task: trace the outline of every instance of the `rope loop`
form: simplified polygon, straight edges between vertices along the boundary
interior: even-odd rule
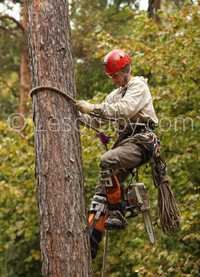
[[[75,104],[76,104],[76,100],[67,94],[67,92],[65,92],[55,87],[49,86],[37,86],[35,87],[31,90],[29,94],[31,97],[35,94],[41,91],[46,90],[50,90],[57,93],[61,95],[66,99],[71,101]]]
[[[41,91],[46,90],[50,90],[59,94],[63,96],[66,100],[70,100],[75,106],[76,104],[76,100],[72,97],[67,94],[67,92],[65,92],[55,87],[49,86],[37,86],[32,89],[31,90],[29,93],[30,97],[33,97],[33,95]],[[117,121],[113,118],[109,118],[99,115],[95,113],[89,113],[89,115],[94,117],[102,119],[108,121]]]

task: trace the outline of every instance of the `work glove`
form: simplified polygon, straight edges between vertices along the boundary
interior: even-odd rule
[[[76,101],[76,106],[80,112],[88,114],[89,113],[93,111],[94,109],[94,104],[90,104],[90,103],[84,100],[80,100]]]

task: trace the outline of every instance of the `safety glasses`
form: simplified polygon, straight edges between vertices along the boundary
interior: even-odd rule
[[[107,74],[108,77],[114,79],[115,79],[121,76],[122,74],[122,72],[116,72],[118,73],[111,74]]]

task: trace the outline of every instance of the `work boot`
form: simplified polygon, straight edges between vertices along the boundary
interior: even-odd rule
[[[105,227],[107,230],[118,229],[124,229],[128,223],[127,222],[127,221],[120,210],[112,210],[114,211],[110,211],[110,213],[108,217],[105,222]]]
[[[90,239],[91,255],[92,259],[95,259],[99,247],[99,243],[101,242],[103,236],[103,232],[100,231],[94,228],[93,228],[90,233]]]

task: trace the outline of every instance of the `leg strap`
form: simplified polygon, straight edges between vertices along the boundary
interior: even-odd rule
[[[94,212],[96,213],[96,217],[101,216],[99,215],[104,214],[106,213],[107,203],[107,198],[104,196],[98,195],[94,195],[94,196],[92,200],[90,208],[90,212]]]
[[[110,169],[108,169],[102,168],[100,174],[101,174],[100,179],[101,184],[106,188],[113,187],[112,176],[111,178],[112,174],[112,173]]]
[[[101,167],[101,178],[100,182],[102,187],[104,187],[106,193],[107,199],[109,204],[117,204],[121,202],[121,187],[117,177],[115,176],[113,171],[114,171],[115,168],[119,167],[119,165],[117,161],[113,161],[112,163],[104,161],[102,161],[100,165]]]
[[[120,203],[121,201],[122,196],[121,187],[117,177],[114,175],[112,176],[112,180],[113,186],[111,187],[107,187],[106,189],[106,193],[108,201],[108,203],[112,205],[112,204],[115,205]]]
[[[104,225],[106,217],[107,203],[107,198],[104,196],[99,195],[95,195],[92,200],[89,212],[90,213],[89,216],[88,220],[89,224],[92,229],[94,228],[102,232],[103,232],[105,228]]]

